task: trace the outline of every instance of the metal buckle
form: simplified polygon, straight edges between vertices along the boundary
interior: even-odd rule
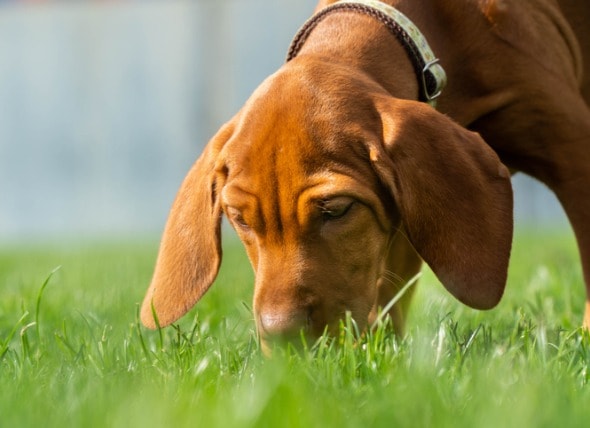
[[[436,74],[429,70],[431,67],[439,63],[439,59],[435,57],[435,59],[425,64],[424,68],[422,70],[422,74],[421,78],[424,91],[423,91],[428,103],[433,103],[441,94],[445,83],[439,81]],[[436,83],[435,93],[431,95],[428,91],[427,82],[425,77],[427,72],[431,73]]]

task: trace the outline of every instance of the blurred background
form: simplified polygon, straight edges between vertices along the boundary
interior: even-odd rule
[[[283,63],[291,37],[313,10],[316,0],[198,0],[122,1],[0,1],[0,245],[34,241],[159,237],[173,198],[184,175],[214,132],[238,110],[257,85]],[[517,223],[531,228],[566,226],[564,214],[551,193],[525,176],[515,177],[516,215]]]

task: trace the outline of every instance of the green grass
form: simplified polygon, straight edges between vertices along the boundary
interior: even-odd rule
[[[0,255],[0,427],[74,426],[99,427],[392,427],[522,427],[587,426],[590,415],[590,338],[579,330],[584,306],[584,289],[574,242],[569,234],[533,234],[521,232],[516,235],[508,287],[502,303],[493,311],[481,312],[468,309],[451,298],[428,271],[419,282],[406,337],[397,340],[385,322],[371,334],[358,339],[352,321],[344,324],[339,337],[324,341],[299,354],[287,348],[269,360],[260,355],[251,315],[252,273],[239,243],[226,241],[224,266],[216,285],[195,308],[174,327],[155,332],[142,329],[137,322],[138,305],[149,282],[158,243],[112,244],[44,248],[3,248]]]

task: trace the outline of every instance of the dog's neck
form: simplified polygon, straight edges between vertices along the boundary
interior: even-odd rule
[[[336,13],[325,18],[311,33],[302,48],[298,56],[311,55],[328,61],[346,65],[364,72],[369,75],[392,95],[399,98],[418,100],[419,93],[419,82],[410,60],[404,48],[382,23],[371,17],[353,13]]]

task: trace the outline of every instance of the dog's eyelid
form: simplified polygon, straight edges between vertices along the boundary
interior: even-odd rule
[[[236,224],[243,229],[250,229],[250,227],[248,223],[244,220],[242,212],[238,209],[234,207],[229,206],[226,208],[226,212],[229,218]]]
[[[350,198],[335,198],[333,199],[326,199],[319,201],[318,206],[322,215],[325,220],[334,220],[339,219],[343,217],[348,213],[355,202],[355,200]]]
[[[337,207],[346,206],[351,204],[355,202],[355,198],[350,196],[342,195],[326,197],[317,200],[317,204],[322,208],[331,209],[329,208]]]

